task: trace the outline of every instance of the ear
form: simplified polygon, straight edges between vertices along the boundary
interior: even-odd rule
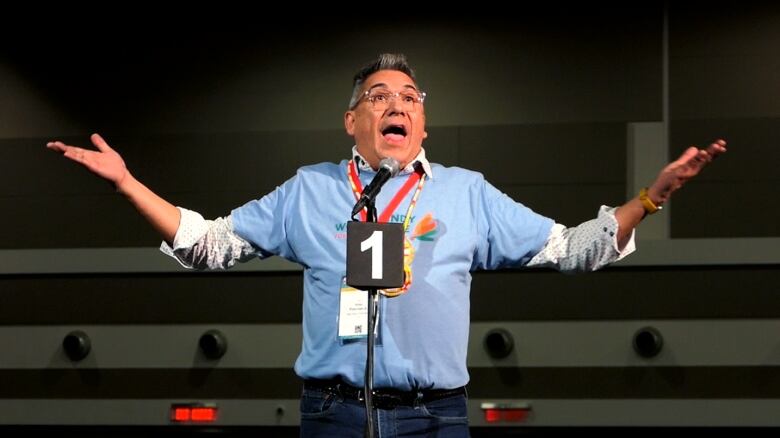
[[[422,138],[425,139],[429,136],[428,135],[427,131],[424,131],[423,134]]]
[[[353,136],[354,136],[355,117],[354,112],[355,111],[347,111],[344,116],[344,121],[345,129],[348,135]]]

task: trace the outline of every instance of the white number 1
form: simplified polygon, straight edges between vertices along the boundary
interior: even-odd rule
[[[370,237],[361,242],[361,252],[364,252],[370,249],[372,250],[371,258],[372,272],[372,279],[382,279],[383,277],[382,255],[383,251],[383,232],[381,231],[375,230]]]

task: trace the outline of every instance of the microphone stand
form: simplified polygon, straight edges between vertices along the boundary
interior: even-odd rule
[[[373,394],[374,356],[375,333],[376,327],[377,317],[379,310],[379,301],[378,290],[370,287],[367,291],[368,295],[367,312],[367,323],[368,327],[367,340],[367,355],[365,372],[364,393],[367,423],[366,436],[369,438],[375,438],[374,423]],[[377,218],[377,214],[374,199],[369,199],[367,206],[366,222],[376,222]]]

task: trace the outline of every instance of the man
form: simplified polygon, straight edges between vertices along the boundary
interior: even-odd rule
[[[366,353],[362,328],[340,323],[349,318],[341,304],[355,295],[344,283],[346,241],[332,234],[332,224],[346,222],[362,188],[372,180],[382,158],[391,157],[400,163],[401,172],[386,183],[375,202],[381,222],[393,217],[405,224],[405,283],[401,288],[385,291],[379,322],[375,360],[376,413],[379,436],[427,434],[436,431],[444,436],[468,436],[465,386],[468,381],[466,358],[469,322],[469,292],[472,270],[519,266],[551,266],[563,271],[593,271],[633,252],[633,230],[646,214],[655,212],[679,188],[726,148],[720,139],[703,151],[693,147],[663,169],[649,188],[617,209],[601,207],[597,218],[569,229],[511,200],[474,172],[429,163],[421,146],[426,134],[423,94],[404,55],[384,54],[356,74],[350,106],[344,117],[346,132],[354,138],[353,159],[304,167],[273,192],[234,210],[229,216],[209,222],[190,210],[177,208],[151,192],[130,174],[120,156],[97,134],[91,136],[98,152],[54,142],[47,145],[113,183],[165,238],[162,249],[190,268],[221,269],[252,257],[278,255],[304,266],[303,346],[294,370],[305,381],[301,406],[301,433],[305,436],[363,436],[365,414],[362,399]]]

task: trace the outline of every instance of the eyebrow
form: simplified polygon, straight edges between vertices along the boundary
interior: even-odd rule
[[[369,91],[375,88],[381,88],[379,87],[389,88],[387,84],[385,83],[377,83],[368,88],[367,91]],[[417,91],[418,91],[416,87],[412,85],[408,84],[404,85],[403,88],[407,89],[411,89]]]

